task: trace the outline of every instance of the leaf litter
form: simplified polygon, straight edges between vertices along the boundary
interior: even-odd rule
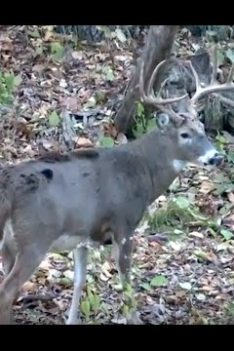
[[[93,145],[100,145],[111,147],[115,144],[128,142],[126,136],[122,134],[118,135],[110,120],[117,110],[123,96],[123,92],[131,73],[133,53],[121,47],[121,42],[126,42],[122,33],[118,31],[116,37],[120,42],[111,57],[107,46],[85,46],[81,48],[68,36],[56,35],[49,26],[12,26],[0,28],[2,68],[5,72],[12,72],[16,80],[13,103],[9,106],[1,107],[0,154],[1,162],[17,162],[26,158],[31,158],[46,150],[62,151],[77,147],[89,147]],[[186,170],[179,181],[175,181],[168,192],[155,201],[149,209],[148,216],[162,216],[156,220],[160,225],[155,227],[151,225],[146,215],[135,232],[132,275],[140,317],[144,323],[159,324],[232,324],[234,320],[233,298],[234,292],[234,220],[233,209],[234,197],[230,179],[231,164],[226,164],[226,170],[209,170],[191,167]],[[73,265],[71,254],[48,254],[30,280],[22,288],[14,307],[14,314],[16,322],[24,324],[64,324],[64,315],[70,305],[72,294]],[[107,324],[127,322],[118,310],[121,303],[120,281],[109,248],[99,251],[93,251],[88,264],[87,284],[83,294],[81,319],[85,323]],[[195,51],[181,33],[179,44],[181,53]],[[170,221],[165,217],[166,211],[158,211],[170,208]],[[230,148],[234,147],[233,138],[227,138]],[[182,212],[190,208],[187,218],[183,218]],[[176,216],[173,206],[178,209],[181,217]],[[4,277],[1,266],[0,277]]]

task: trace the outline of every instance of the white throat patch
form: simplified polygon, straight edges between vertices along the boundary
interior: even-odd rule
[[[187,162],[175,159],[176,160],[173,160],[172,164],[173,168],[177,174],[178,173],[181,172],[184,168],[186,166]]]

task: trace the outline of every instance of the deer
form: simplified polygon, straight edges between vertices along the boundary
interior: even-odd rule
[[[233,66],[227,82],[220,84],[214,82],[204,88],[200,83],[198,75],[190,62],[191,71],[195,78],[196,91],[191,98],[187,93],[180,96],[164,97],[156,95],[153,88],[160,70],[169,61],[165,59],[156,66],[147,85],[144,81],[144,63],[142,63],[139,84],[141,100],[146,104],[154,107],[157,111],[155,128],[139,138],[111,148],[99,147],[83,150],[75,150],[64,153],[49,152],[39,157],[12,165],[7,165],[0,170],[0,226],[1,252],[5,276],[0,286],[0,324],[12,323],[12,308],[16,297],[21,287],[34,273],[48,252],[67,251],[73,252],[74,264],[74,282],[72,299],[66,324],[80,324],[80,303],[86,280],[86,270],[89,247],[99,247],[110,240],[115,250],[115,258],[123,289],[131,285],[131,270],[134,232],[149,205],[167,190],[172,183],[189,163],[205,166],[218,167],[223,163],[223,157],[216,149],[209,139],[197,112],[200,100],[213,93],[234,90],[234,85],[232,81]],[[128,302],[132,307],[127,317],[128,323],[133,323],[137,320],[133,289],[133,300]]]

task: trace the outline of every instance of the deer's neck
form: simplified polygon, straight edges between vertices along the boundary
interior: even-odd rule
[[[163,135],[159,130],[155,130],[142,138],[134,142],[132,145],[134,152],[138,153],[145,165],[149,173],[151,179],[152,185],[152,196],[150,200],[153,201],[159,196],[166,191],[171,184],[185,166],[187,164],[175,156],[175,147],[172,140],[170,139],[168,135]]]

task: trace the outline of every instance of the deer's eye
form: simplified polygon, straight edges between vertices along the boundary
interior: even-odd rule
[[[185,139],[189,139],[190,137],[191,136],[187,133],[182,133],[180,134],[181,138]]]

